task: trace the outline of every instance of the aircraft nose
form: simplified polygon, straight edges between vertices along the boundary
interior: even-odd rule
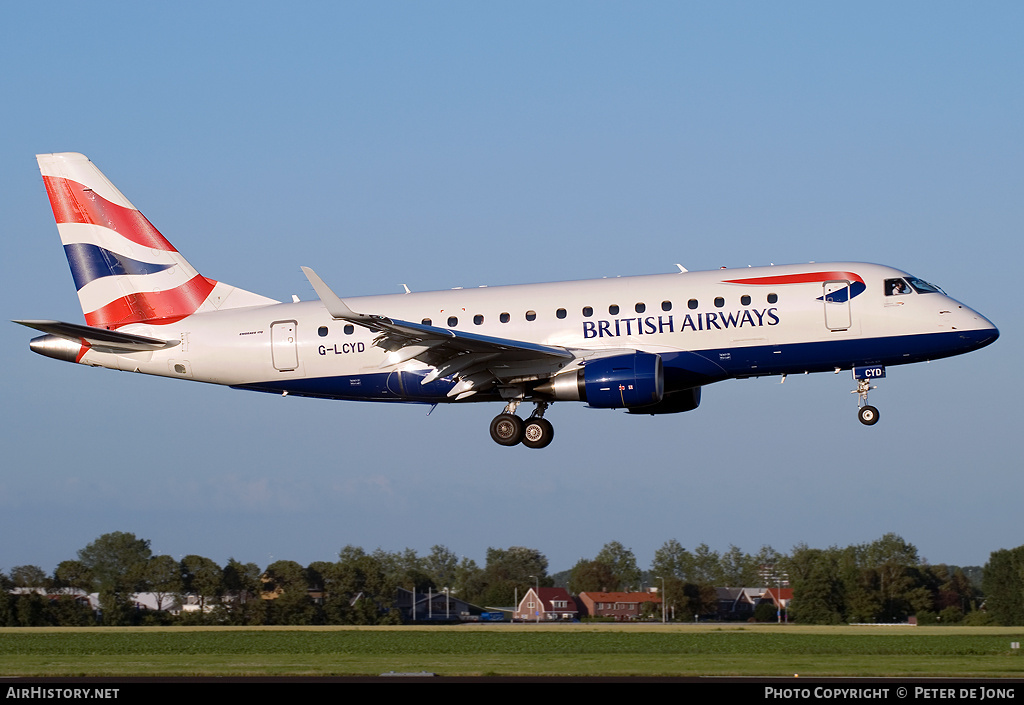
[[[971,349],[978,349],[989,345],[997,340],[1000,334],[998,329],[991,321],[981,314],[967,307],[962,307],[965,319],[961,329],[961,335],[969,339]]]

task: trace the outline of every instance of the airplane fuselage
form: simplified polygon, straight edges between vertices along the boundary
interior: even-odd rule
[[[387,312],[391,317],[464,332],[582,350],[637,350],[662,356],[668,392],[733,378],[846,369],[860,365],[897,365],[947,357],[972,350],[995,338],[995,328],[983,316],[940,292],[885,295],[884,282],[910,275],[881,265],[845,262],[696,272],[346,298],[355,310]],[[319,300],[198,313],[171,325],[134,324],[123,328],[124,332],[181,340],[181,345],[165,350],[120,355],[86,350],[80,363],[279,393],[353,400],[444,402],[455,381],[443,378],[422,386],[419,382],[428,369],[416,360],[388,366],[387,352],[374,345],[375,332],[331,317]],[[863,291],[849,289],[844,301],[827,302],[826,281],[851,282],[851,273],[863,280]],[[501,396],[479,393],[464,401],[491,401]],[[815,281],[786,281],[799,275],[815,275]]]

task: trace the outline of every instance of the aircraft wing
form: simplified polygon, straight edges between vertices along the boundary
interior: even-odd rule
[[[448,394],[460,399],[473,394],[493,382],[501,383],[546,378],[565,368],[578,358],[577,354],[566,348],[457,331],[375,315],[354,312],[308,267],[301,268],[333,318],[350,322],[376,332],[373,344],[389,352],[383,366],[390,366],[416,359],[434,368],[423,380],[424,385],[439,378],[452,376],[460,380]]]
[[[119,354],[166,349],[180,344],[180,340],[165,340],[94,327],[52,320],[15,320],[13,322],[77,343],[85,343],[97,351]]]

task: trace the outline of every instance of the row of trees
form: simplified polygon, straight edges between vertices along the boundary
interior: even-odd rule
[[[920,623],[956,623],[966,619],[973,623],[982,624],[992,621],[991,616],[977,611],[982,593],[961,568],[944,565],[929,565],[920,559],[916,547],[894,534],[888,534],[875,542],[838,548],[816,549],[803,544],[795,547],[785,562],[794,593],[792,616],[800,622],[825,624],[902,622],[915,615]]]
[[[793,587],[789,618],[804,623],[833,624],[855,622],[901,622],[914,615],[922,622],[958,623],[979,608],[981,593],[978,583],[972,582],[966,572],[978,574],[981,569],[964,569],[943,565],[929,565],[919,557],[916,547],[894,534],[888,534],[874,542],[841,548],[815,549],[799,544],[787,556],[766,545],[753,555],[731,545],[722,555],[702,543],[692,553],[675,540],[668,541],[657,550],[649,572],[640,573],[632,553],[617,543],[608,544],[594,559],[579,561],[571,570],[568,585],[571,591],[617,590],[643,582],[664,588],[664,598],[678,620],[691,620],[696,616],[715,614],[719,609],[715,587],[730,586]],[[981,623],[991,621],[991,615],[975,614],[969,619]],[[766,609],[765,618],[775,620],[775,609]]]
[[[207,557],[152,555],[149,542],[127,533],[104,534],[78,552],[77,560],[62,561],[51,576],[36,566],[18,566],[0,577],[0,625],[91,624],[97,620],[90,610],[73,599],[74,591],[98,592],[104,624],[168,623],[289,624],[373,624],[398,622],[399,616],[393,605],[398,587],[422,593],[445,590],[480,607],[509,607],[532,586],[566,585],[571,592],[635,590],[663,586],[666,603],[678,621],[717,612],[716,586],[792,586],[794,595],[789,618],[804,623],[880,622],[901,621],[914,614],[922,621],[1024,624],[1024,548],[995,552],[985,570],[984,590],[990,595],[988,614],[977,613],[981,595],[977,578],[980,570],[926,564],[915,547],[893,533],[869,544],[818,549],[798,544],[788,556],[766,546],[753,555],[732,546],[722,555],[702,543],[691,552],[674,539],[661,545],[648,571],[641,570],[632,551],[616,541],[605,545],[593,559],[582,559],[568,572],[549,576],[547,558],[534,548],[489,548],[484,567],[438,544],[425,557],[410,548],[396,553],[345,546],[335,561],[318,561],[304,567],[293,561],[276,561],[262,570],[255,564],[230,559],[223,567]],[[138,592],[153,592],[160,610],[190,601],[200,608],[173,618],[168,612],[142,614],[135,607],[133,597]],[[65,593],[59,600],[30,591],[13,595],[12,587],[42,588],[51,595]]]
[[[224,568],[205,556],[189,555],[179,560],[167,555],[152,555],[149,542],[128,533],[117,532],[103,535],[79,551],[77,560],[62,561],[51,576],[37,566],[16,566],[8,576],[0,573],[0,626],[83,625],[97,622],[91,610],[74,597],[78,592],[98,593],[103,625],[151,623],[284,624],[383,624],[400,622],[399,612],[392,609],[398,587],[422,593],[445,590],[475,604],[510,605],[532,585],[552,586],[546,556],[531,548],[488,549],[485,568],[443,546],[434,546],[428,556],[420,556],[412,549],[393,553],[378,549],[370,554],[356,546],[343,547],[336,562],[316,561],[305,567],[294,561],[278,560],[262,570],[255,564],[230,559]],[[144,614],[135,607],[134,595],[145,591],[154,594],[158,611]],[[162,610],[188,602],[199,607],[175,617]],[[32,588],[12,593],[12,588]]]

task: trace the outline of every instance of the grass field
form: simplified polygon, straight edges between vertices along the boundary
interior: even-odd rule
[[[1024,628],[890,627],[813,627],[757,625],[505,625],[437,627],[109,628],[52,629],[40,628],[0,628],[0,676],[377,675],[384,672],[430,672],[443,675],[768,676],[897,676],[1024,677],[1024,657],[1009,644],[1024,641]]]

